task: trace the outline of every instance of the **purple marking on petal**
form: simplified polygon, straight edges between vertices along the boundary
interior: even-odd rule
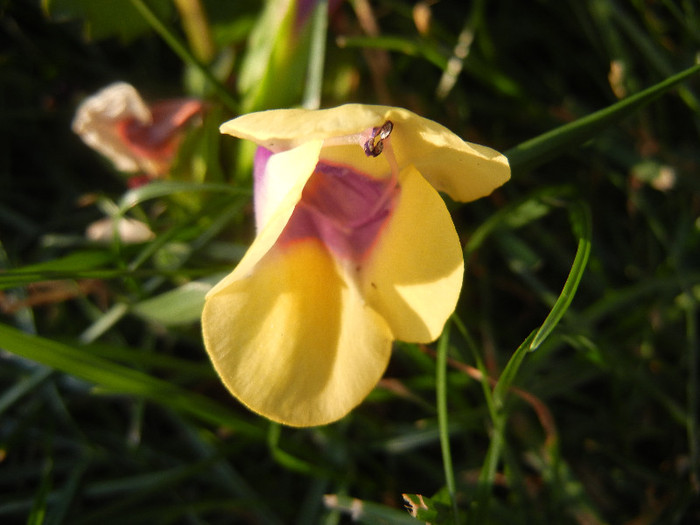
[[[376,240],[382,228],[392,213],[399,189],[394,178],[375,179],[348,166],[328,163],[320,161],[305,187],[302,196],[278,242],[284,244],[302,239],[315,238],[321,240],[334,255],[358,262],[362,261]]]
[[[258,216],[265,198],[266,191],[265,186],[265,176],[267,163],[273,152],[261,146],[259,146],[256,150],[254,158],[253,180],[254,184],[254,208],[256,216],[256,225],[260,228],[260,217]]]

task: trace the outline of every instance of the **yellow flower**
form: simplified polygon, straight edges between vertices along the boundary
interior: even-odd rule
[[[427,343],[436,339],[457,304],[463,277],[463,255],[457,234],[439,190],[456,200],[469,201],[485,196],[510,178],[507,158],[490,148],[465,142],[441,125],[400,108],[352,104],[325,110],[272,110],[245,115],[221,125],[222,132],[258,143],[255,167],[255,207],[258,235],[237,267],[207,294],[202,320],[205,345],[214,366],[228,389],[250,409],[275,421],[294,426],[322,425],[339,419],[360,403],[378,382],[387,366],[393,340]]]

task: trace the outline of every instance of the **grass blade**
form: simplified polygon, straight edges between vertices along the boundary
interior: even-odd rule
[[[579,238],[577,252],[571,269],[562,291],[549,314],[535,336],[530,346],[531,351],[536,350],[554,329],[568,309],[572,301],[586,267],[589,258],[591,247],[592,226],[589,207],[580,201],[575,201],[572,205],[570,212],[574,231]]]
[[[173,409],[193,415],[204,421],[229,428],[246,436],[260,438],[264,435],[261,428],[241,420],[238,416],[221,405],[205,397],[185,391],[168,382],[138,371],[92,355],[87,351],[41,337],[26,334],[5,324],[0,324],[0,347],[15,354],[96,384],[112,392],[142,397]]]
[[[450,323],[447,323],[437,346],[436,379],[436,389],[438,420],[442,455],[446,484],[450,498],[454,520],[458,523],[458,510],[456,500],[456,492],[449,438],[449,423],[447,407],[447,380],[446,376],[447,364],[447,354],[449,346]]]
[[[556,128],[524,142],[508,150],[505,154],[509,160],[513,173],[531,170],[572,147],[580,145],[593,138],[600,131],[656,99],[677,85],[700,71],[700,63],[687,69],[634,95],[628,97],[612,105],[569,123]]]

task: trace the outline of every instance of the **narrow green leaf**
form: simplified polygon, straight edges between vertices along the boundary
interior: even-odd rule
[[[195,322],[200,318],[206,294],[225,274],[217,274],[208,278],[189,282],[175,289],[142,301],[132,306],[130,311],[144,318],[161,324],[166,327],[187,324]]]
[[[447,406],[447,379],[446,375],[447,365],[447,356],[449,345],[450,323],[447,323],[444,329],[437,346],[436,379],[436,392],[439,430],[444,472],[448,491],[451,503],[454,521],[458,523],[458,510],[456,500],[456,491],[449,438],[449,422]]]
[[[505,426],[508,414],[504,411],[504,402],[506,394],[516,375],[519,368],[528,352],[536,332],[532,332],[521,344],[511,357],[501,375],[493,391],[493,408],[491,412],[493,425],[489,447],[479,477],[477,490],[470,513],[473,523],[487,523],[488,510],[490,506],[494,481],[501,454],[505,441]]]
[[[319,109],[321,102],[321,96],[325,57],[325,48],[328,20],[328,0],[319,0],[315,8],[312,20],[311,33],[311,41],[309,49],[309,60],[303,104],[303,107],[307,109]]]
[[[623,118],[659,97],[677,85],[700,71],[700,63],[638,93],[630,96],[614,104],[575,121],[561,126],[520,144],[504,153],[509,160],[513,173],[531,170],[574,146],[580,145],[593,138],[603,129],[617,122]]]
[[[0,415],[22,397],[34,391],[35,388],[50,376],[53,371],[49,368],[41,367],[33,372],[29,377],[24,378],[5,390],[0,397]]]
[[[225,86],[217,79],[209,68],[193,55],[193,53],[185,46],[171,29],[163,23],[160,16],[145,2],[141,0],[131,0],[131,4],[136,8],[143,18],[163,39],[184,63],[196,68],[211,84],[223,104],[231,111],[235,113],[238,111],[238,104],[229,93]]]
[[[228,184],[187,182],[171,181],[155,181],[143,186],[136,188],[130,190],[123,195],[118,205],[121,213],[125,213],[130,208],[144,201],[156,198],[167,196],[181,192],[206,192],[227,193],[249,195],[251,190],[242,188]]]
[[[112,261],[114,255],[106,251],[92,250],[74,252],[64,257],[5,271],[0,273],[0,289],[3,289],[20,285],[30,282],[53,279],[58,275],[76,272],[82,272],[100,267]]]
[[[579,237],[577,252],[573,264],[562,291],[549,314],[535,336],[530,347],[532,351],[536,350],[554,329],[568,309],[572,301],[584,272],[590,255],[592,230],[590,211],[587,205],[580,201],[576,201],[571,204],[570,213],[574,233]]]
[[[96,384],[112,392],[142,397],[176,410],[190,414],[204,421],[229,428],[246,436],[258,438],[264,435],[261,428],[241,420],[237,415],[221,405],[203,396],[188,392],[168,382],[90,354],[88,351],[44,338],[27,334],[6,325],[0,323],[0,347],[15,354]]]

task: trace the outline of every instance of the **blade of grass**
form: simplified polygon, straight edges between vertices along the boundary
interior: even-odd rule
[[[587,205],[580,201],[575,201],[571,204],[570,215],[574,232],[579,237],[577,252],[569,274],[561,293],[550,312],[535,336],[530,347],[530,351],[536,350],[551,333],[557,325],[570,306],[586,267],[590,255],[592,230],[590,211]]]
[[[130,208],[142,202],[156,198],[163,197],[182,192],[203,192],[226,193],[248,196],[252,195],[251,190],[228,184],[210,183],[183,182],[177,181],[155,181],[143,186],[129,190],[122,197],[119,202],[118,207],[121,213],[125,212]]]
[[[302,105],[307,109],[319,109],[321,101],[321,97],[325,56],[325,49],[328,20],[328,0],[318,0],[312,19],[312,38],[309,51],[309,60],[304,97]]]
[[[281,465],[290,470],[304,474],[320,478],[339,477],[328,471],[318,467],[308,462],[298,458],[280,448],[279,444],[282,428],[280,424],[271,421],[268,430],[267,440],[268,446],[275,460]]]
[[[437,346],[436,377],[436,391],[438,419],[443,466],[445,476],[446,484],[450,498],[454,522],[458,523],[458,511],[456,499],[456,492],[449,438],[449,422],[447,406],[447,380],[446,376],[447,364],[447,356],[449,345],[450,323],[447,323],[444,329]]]
[[[112,392],[142,397],[181,412],[190,414],[204,421],[229,428],[247,437],[262,438],[264,431],[259,427],[241,420],[237,415],[221,405],[201,395],[190,393],[166,381],[135,370],[92,355],[85,350],[37,336],[29,335],[6,325],[0,323],[0,347],[15,354],[96,384]]]
[[[505,154],[509,161],[513,174],[533,169],[570,148],[581,144],[595,137],[597,133],[659,97],[677,85],[700,71],[700,64],[696,64],[671,77],[621,101],[570,123],[563,125],[524,142],[508,150]]]
[[[41,481],[36,494],[32,508],[27,519],[27,525],[42,525],[45,521],[47,514],[48,497],[51,491],[53,483],[52,477],[53,473],[53,460],[48,458],[43,468]]]
[[[29,376],[19,381],[11,387],[6,389],[0,396],[0,415],[17,401],[24,396],[32,393],[36,387],[49,377],[53,371],[49,368],[41,367]]]
[[[221,101],[231,112],[238,113],[238,104],[228,92],[224,85],[216,78],[209,68],[193,55],[191,51],[184,45],[171,29],[166,26],[158,17],[150,7],[143,0],[130,0],[132,4],[149,24],[163,39],[178,56],[183,62],[192,66],[199,70],[202,74],[211,84]]]

